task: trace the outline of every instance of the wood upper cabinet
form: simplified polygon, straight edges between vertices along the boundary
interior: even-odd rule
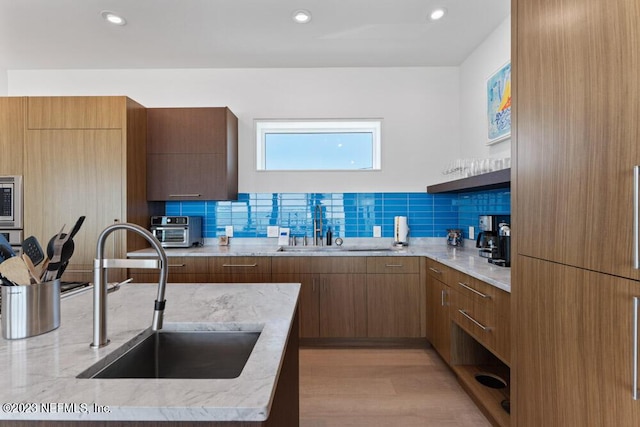
[[[23,175],[23,162],[24,140],[26,98],[22,97],[1,97],[0,102],[0,175]]]
[[[637,0],[514,0],[512,6],[514,33],[513,52],[514,146],[517,151],[516,169],[514,238],[520,254],[629,278],[640,279],[640,271],[633,269],[633,234],[634,166],[640,165],[640,48],[640,7]]]
[[[57,99],[39,98],[27,98],[28,126],[25,136],[24,167],[24,234],[37,236],[43,246],[66,224],[65,231],[69,231],[79,216],[84,215],[86,219],[80,231],[74,238],[75,250],[64,276],[64,280],[77,280],[92,281],[92,273],[98,235],[106,227],[116,222],[128,222],[147,227],[150,209],[145,196],[145,182],[146,146],[145,141],[146,115],[142,106],[125,97],[66,97]],[[105,248],[105,256],[124,258],[127,252],[147,247],[146,241],[138,236],[119,230],[108,238]],[[92,112],[86,121],[80,121],[74,116],[88,105],[109,117],[121,117],[119,128],[112,128],[108,118],[104,123]],[[113,280],[124,276],[111,270],[108,276]],[[95,124],[103,128],[69,128]]]
[[[416,257],[367,257],[367,274],[366,278],[367,290],[366,298],[367,302],[368,336],[372,338],[407,338],[422,337],[426,335],[423,319],[426,305],[426,289],[420,278],[420,259]]]
[[[560,426],[640,426],[640,402],[632,399],[633,297],[640,296],[640,286],[638,282],[527,257],[520,256],[514,283],[529,283],[533,286],[519,286],[514,313],[519,313],[518,333],[514,333],[514,362],[512,366],[512,378],[515,369],[516,386],[512,388],[512,424],[519,427]]]
[[[170,200],[230,200],[237,199],[238,172],[238,119],[227,107],[222,108],[155,108],[147,109],[148,124],[147,133],[148,162],[147,179],[147,200],[165,201]]]

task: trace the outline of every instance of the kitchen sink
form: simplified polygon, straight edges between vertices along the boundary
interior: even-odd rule
[[[399,248],[383,247],[385,248],[358,247],[341,247],[337,246],[333,247],[321,246],[281,246],[275,251],[280,252],[391,252],[393,251],[398,252],[403,250]]]
[[[77,378],[162,378],[185,379],[229,379],[239,377],[260,335],[257,331],[183,331],[161,330],[155,332],[148,329],[125,344],[77,376]]]

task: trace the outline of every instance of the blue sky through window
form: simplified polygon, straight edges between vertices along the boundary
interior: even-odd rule
[[[368,132],[353,132],[275,133],[265,133],[265,170],[373,170],[373,134]]]

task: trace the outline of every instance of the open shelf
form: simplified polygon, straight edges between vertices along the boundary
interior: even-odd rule
[[[510,188],[511,180],[511,168],[500,170],[479,175],[433,185],[427,186],[427,193],[433,194],[440,193],[454,193],[505,188]]]
[[[467,391],[472,398],[487,415],[491,419],[495,420],[499,426],[504,427],[510,426],[510,416],[502,407],[501,401],[509,399],[510,391],[509,385],[503,389],[496,389],[482,385],[475,379],[475,375],[482,372],[488,372],[498,374],[502,377],[505,376],[494,366],[456,365],[452,367],[458,378],[461,384]]]

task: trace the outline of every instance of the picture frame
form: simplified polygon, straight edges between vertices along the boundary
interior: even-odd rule
[[[486,145],[491,145],[504,140],[510,138],[511,134],[511,63],[510,61],[502,66],[487,79],[487,118],[488,132]]]

